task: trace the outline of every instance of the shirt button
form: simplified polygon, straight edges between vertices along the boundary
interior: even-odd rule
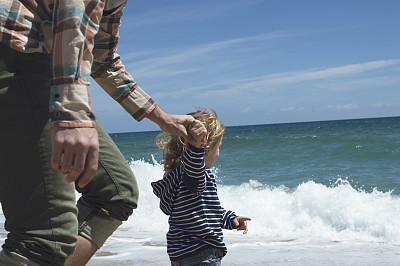
[[[54,95],[54,98],[55,100],[59,100],[60,99],[60,95],[58,93]]]
[[[55,111],[54,113],[54,117],[59,118],[61,114],[60,113],[59,111]]]

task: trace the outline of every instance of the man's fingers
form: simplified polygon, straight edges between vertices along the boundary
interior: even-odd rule
[[[64,155],[62,159],[61,167],[61,171],[63,174],[67,174],[71,172],[74,162],[74,156],[75,156],[72,150],[66,150],[68,151],[64,152]]]
[[[190,136],[190,140],[189,138],[185,139],[190,143],[195,146],[202,147],[200,146],[204,147],[205,143],[205,137],[207,133],[207,129],[204,123],[198,120],[195,120],[191,122],[187,128],[188,132],[188,136]]]
[[[92,179],[98,168],[98,151],[95,150],[91,150],[88,154],[86,158],[86,161],[85,170],[80,179],[78,183],[78,186],[82,188],[83,187],[87,185]]]
[[[187,129],[184,125],[180,125],[178,128],[178,130],[177,135],[178,135],[186,139],[187,137],[188,139],[189,135]]]
[[[184,137],[187,143],[189,143],[193,145],[194,143],[195,145],[195,140],[191,134],[190,133],[185,136],[187,137]]]
[[[61,158],[61,152],[55,152],[53,151],[51,159],[51,165],[52,169],[56,170],[60,170],[61,168],[60,164]]]
[[[62,174],[67,174],[66,179],[67,182],[74,182],[82,175],[79,185],[82,187],[89,183],[97,169],[97,164],[99,148],[97,130],[94,128],[60,128],[56,126],[52,130],[52,157],[51,161],[53,170],[61,170]]]
[[[74,160],[70,166],[69,170],[66,172],[62,172],[65,174],[67,174],[66,179],[66,181],[70,183],[76,181],[84,170],[84,167],[86,159],[86,153],[82,152],[83,153],[79,153],[75,154]],[[63,160],[63,164],[64,166],[64,162]],[[65,154],[64,158],[66,156]]]
[[[78,156],[75,157],[74,164],[72,169],[66,177],[67,182],[71,183],[79,179],[78,186],[82,188],[88,184],[92,179],[97,170],[98,166],[98,151],[95,149],[86,154],[87,153],[82,153]]]

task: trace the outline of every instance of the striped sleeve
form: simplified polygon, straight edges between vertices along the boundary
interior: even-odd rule
[[[156,107],[156,103],[147,93],[142,90],[126,70],[120,59],[120,57],[116,52],[119,39],[119,29],[121,22],[121,18],[123,14],[123,9],[125,5],[125,0],[118,7],[112,8],[106,6],[104,14],[101,20],[98,34],[96,35],[94,48],[93,52],[94,58],[91,75],[98,84],[115,100],[136,120],[140,121]]]
[[[55,3],[53,21],[53,44],[52,49],[53,65],[51,95],[49,109],[52,122],[64,127],[95,127],[95,119],[92,111],[91,100],[89,89],[90,84],[89,80],[93,58],[92,52],[94,43],[94,38],[98,30],[104,7],[104,0],[57,0]]]
[[[197,195],[201,195],[205,188],[205,177],[206,179],[205,173],[206,167],[205,169],[204,154],[204,148],[198,148],[194,146],[189,144],[189,148],[185,151],[183,159],[183,174],[182,179],[185,184],[186,188],[192,193]]]
[[[238,216],[232,211],[227,210],[229,211],[224,210],[224,212],[222,216],[222,222],[221,227],[224,229],[233,230],[231,229],[236,229],[235,225],[233,224],[233,220]]]

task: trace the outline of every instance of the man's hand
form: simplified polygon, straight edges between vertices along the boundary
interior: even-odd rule
[[[204,122],[198,121],[200,120],[196,120],[192,122],[188,129],[189,134],[192,136],[193,140],[192,145],[198,148],[204,148],[204,147],[206,143],[207,129]]]
[[[182,136],[184,138],[190,143],[193,143],[194,141],[193,137],[189,134],[187,130],[190,126],[195,120],[192,116],[188,115],[174,115],[165,113],[161,108],[157,106],[151,113],[147,115],[147,118],[154,122],[159,126],[161,130],[172,135]]]
[[[59,170],[64,174],[66,174],[66,181],[70,183],[76,181],[81,176],[78,185],[82,188],[90,182],[98,168],[98,159],[99,147],[97,130],[94,128],[64,128],[56,126],[52,128],[52,156],[51,161],[53,170]]]

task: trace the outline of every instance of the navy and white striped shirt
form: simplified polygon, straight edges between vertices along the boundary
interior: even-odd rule
[[[233,221],[236,216],[235,212],[227,211],[221,207],[217,193],[217,189],[214,176],[209,169],[205,168],[204,155],[204,149],[195,147],[190,144],[190,150],[185,150],[183,161],[183,166],[178,167],[163,177],[163,179],[156,182],[152,182],[153,191],[156,196],[160,198],[160,208],[167,215],[169,215],[169,230],[167,234],[167,251],[171,261],[175,261],[192,256],[204,249],[212,247],[219,248],[226,254],[227,250],[223,240],[223,236],[222,229],[234,229]]]

